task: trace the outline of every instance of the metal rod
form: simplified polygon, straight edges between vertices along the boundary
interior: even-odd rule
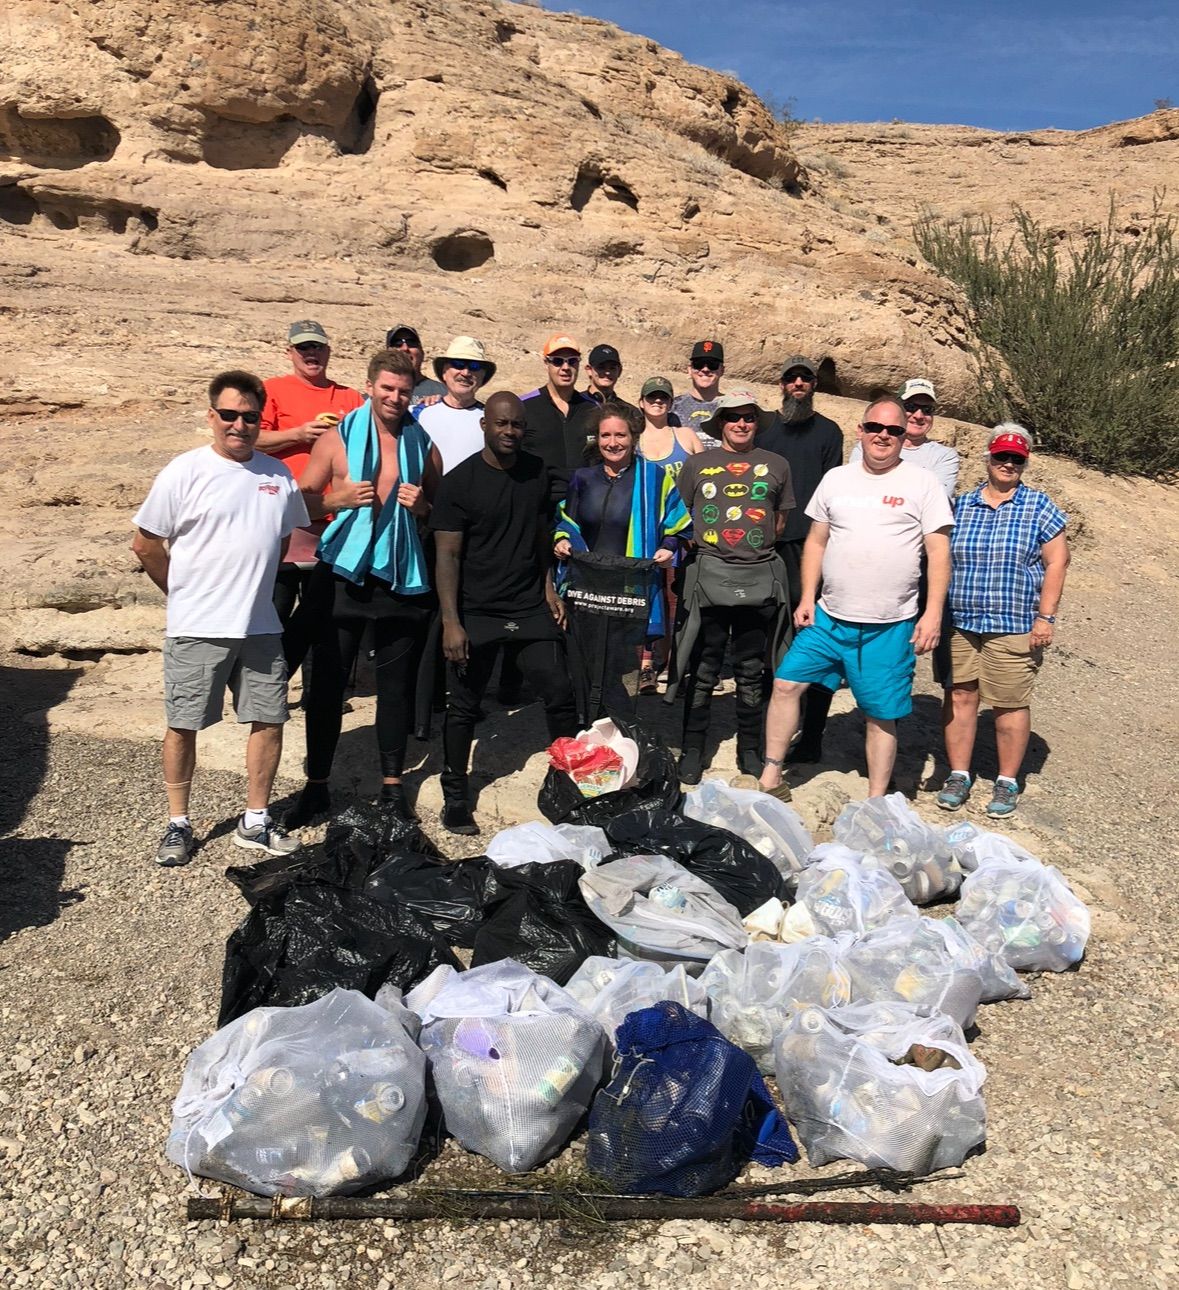
[[[689,1198],[649,1198],[595,1194],[523,1192],[498,1194],[496,1198],[473,1199],[469,1193],[434,1189],[417,1196],[367,1198],[345,1197],[276,1197],[272,1199],[226,1195],[221,1198],[190,1198],[187,1207],[188,1221],[219,1219],[335,1220],[352,1219],[442,1220],[533,1219],[612,1221],[643,1219],[689,1219],[786,1223],[811,1222],[830,1224],[965,1224],[1012,1227],[1020,1223],[1020,1210],[1014,1205],[944,1204],[816,1201],[777,1203],[720,1196]]]

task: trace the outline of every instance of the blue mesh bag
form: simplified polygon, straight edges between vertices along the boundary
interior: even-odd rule
[[[798,1150],[751,1057],[725,1039],[712,1024],[671,1000],[631,1013],[616,1031],[618,1054],[612,1081],[597,1094],[590,1110],[587,1166],[620,1193],[692,1196],[710,1193],[732,1182],[749,1159],[770,1167],[798,1160]]]

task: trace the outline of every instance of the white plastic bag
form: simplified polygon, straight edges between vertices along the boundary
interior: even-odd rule
[[[958,922],[989,951],[1000,954],[1013,969],[1034,971],[1064,971],[1083,958],[1090,931],[1090,912],[1074,894],[1059,870],[1033,860],[992,859],[984,862],[964,883],[957,913]]]
[[[732,788],[719,779],[706,779],[701,785],[687,794],[682,808],[684,815],[697,821],[735,833],[772,861],[787,880],[792,889],[814,844],[799,815],[786,803],[759,791]]]
[[[739,912],[709,884],[666,856],[631,856],[598,866],[581,877],[579,886],[592,912],[616,933],[619,957],[649,959],[669,967],[681,963],[695,976],[715,953],[723,948],[743,948],[748,941]]]
[[[816,934],[831,936],[847,931],[859,935],[896,917],[916,915],[917,909],[908,899],[896,878],[874,860],[838,844],[825,844],[815,848],[808,860],[808,865],[799,879],[795,909],[803,905]]]
[[[1004,835],[982,829],[968,821],[961,821],[945,829],[946,842],[964,872],[972,872],[989,860],[997,859],[1038,862],[1037,858]]]
[[[601,862],[612,849],[604,830],[590,826],[561,825],[556,827],[537,821],[503,829],[493,837],[485,852],[488,858],[504,868],[518,867],[531,863],[546,863],[557,860],[574,860],[587,869]]]
[[[773,1042],[794,1015],[809,1007],[829,1008],[850,1002],[851,979],[839,961],[841,947],[830,938],[816,937],[790,945],[754,942],[743,951],[727,950],[715,955],[699,980],[711,1001],[710,1020],[733,1043],[753,1056],[763,1074],[773,1074]]]
[[[909,1003],[855,1004],[827,1011],[812,1008],[794,1016],[775,1046],[775,1072],[785,1108],[813,1167],[846,1158],[869,1166],[922,1174],[961,1164],[968,1152],[985,1140],[986,1116],[981,1090],[986,1070],[970,1053],[960,1028],[945,1014],[928,1015]]]
[[[981,1003],[1009,999],[1026,999],[1031,997],[1030,988],[1007,963],[1001,955],[987,950],[953,916],[944,918],[928,918],[927,921],[941,938],[947,949],[957,963],[976,972],[982,983]]]
[[[950,1016],[963,1030],[971,1025],[984,990],[982,976],[975,968],[961,964],[950,952],[933,919],[916,915],[896,919],[869,931],[845,949],[841,962],[851,978],[852,998],[856,1001],[904,1001]]]
[[[658,963],[593,956],[585,960],[566,984],[565,990],[601,1023],[612,1042],[618,1027],[630,1013],[665,1000],[674,1000],[701,1017],[708,1017],[708,1000],[704,989],[699,981],[687,975],[682,964],[665,971]]]
[[[876,859],[897,878],[909,899],[918,905],[940,897],[955,894],[962,882],[962,870],[951,852],[942,830],[925,824],[909,805],[900,792],[847,804],[833,825],[833,834],[837,842]]]
[[[394,1015],[356,991],[337,989],[308,1005],[254,1009],[220,1029],[191,1054],[175,1105],[166,1156],[189,1172],[236,1185],[259,1195],[322,1196],[351,1193],[398,1176],[406,1170],[417,1148],[426,1113],[425,1058]]]
[[[424,1018],[420,1044],[428,1057],[448,1130],[464,1148],[484,1155],[507,1173],[527,1172],[561,1150],[584,1115],[601,1079],[607,1045],[604,1028],[559,986],[511,959],[427,980],[431,997],[406,1000]]]

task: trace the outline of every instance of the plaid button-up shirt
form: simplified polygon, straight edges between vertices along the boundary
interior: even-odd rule
[[[1065,530],[1067,517],[1045,494],[1019,483],[1009,500],[993,508],[982,498],[983,485],[957,499],[951,540],[952,576],[949,597],[953,624],[961,630],[977,633],[1020,634],[1032,631],[1045,569],[1040,548]]]

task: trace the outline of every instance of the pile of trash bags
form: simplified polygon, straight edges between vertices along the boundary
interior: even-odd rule
[[[502,830],[479,858],[449,862],[416,827],[374,810],[345,812],[307,853],[228,871],[250,908],[227,942],[219,1029],[191,1054],[174,1108],[167,1156],[187,1171],[266,1195],[328,1195],[370,1190],[400,1177],[424,1159],[427,1120],[508,1174],[535,1170],[585,1128],[588,1167],[621,1193],[696,1195],[727,1185],[750,1160],[777,1166],[797,1158],[793,1132],[813,1165],[843,1159],[920,1174],[961,1162],[985,1140],[984,1069],[967,1044],[982,1005],[1031,997],[1026,974],[1072,968],[1085,956],[1090,916],[1061,873],[1000,835],[961,821],[944,830],[925,823],[898,794],[851,805],[835,821],[835,841],[816,847],[793,808],[765,795],[709,780],[682,800],[669,760],[640,739],[634,779],[541,821]],[[565,802],[565,788],[546,781],[541,803]]]

